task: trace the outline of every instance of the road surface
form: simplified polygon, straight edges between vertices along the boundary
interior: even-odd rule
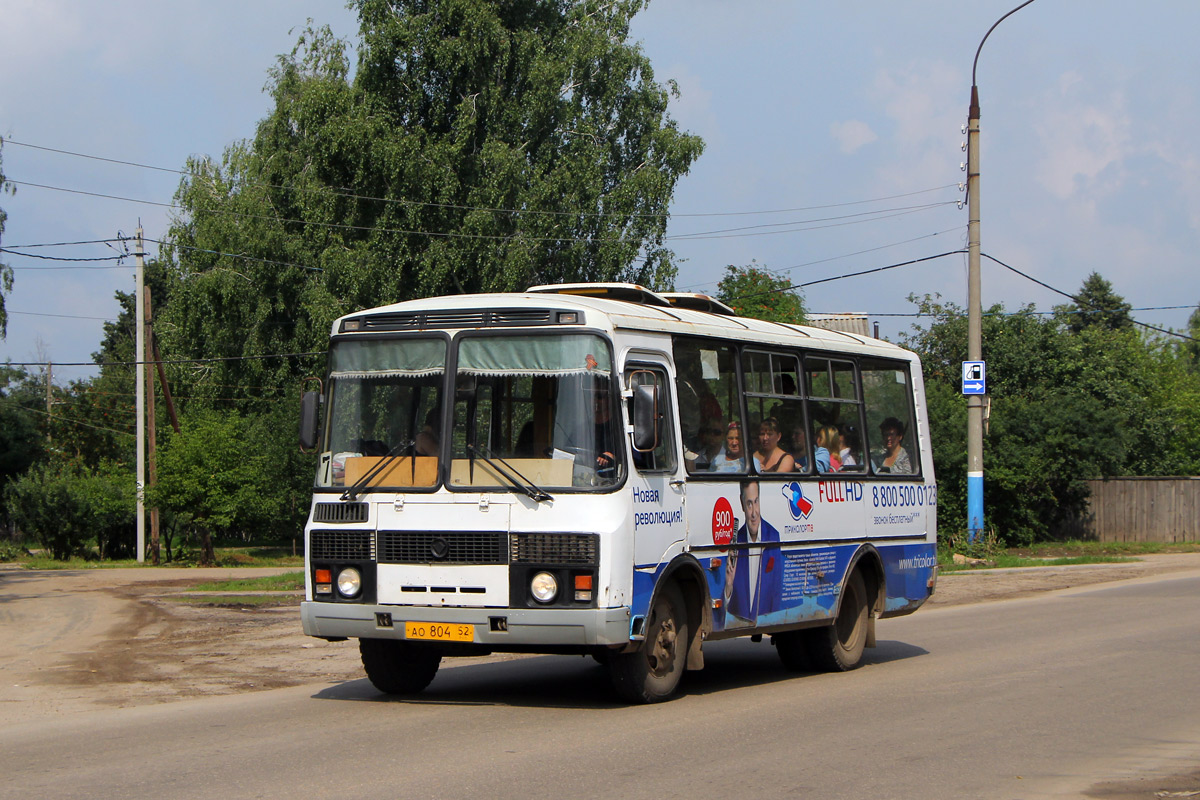
[[[612,700],[602,668],[580,657],[544,657],[444,668],[427,692],[415,700],[384,699],[363,679],[164,704],[39,718],[0,728],[0,797],[108,798],[127,797],[215,798],[278,797],[398,798],[497,797],[746,798],[750,797],[911,798],[1155,797],[1154,791],[1200,792],[1200,570],[1194,570],[989,603],[925,609],[910,617],[879,623],[879,648],[867,651],[865,667],[843,675],[786,673],[768,643],[726,642],[706,647],[707,668],[687,675],[681,698],[655,707],[625,707]]]

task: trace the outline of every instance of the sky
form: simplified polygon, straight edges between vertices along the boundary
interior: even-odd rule
[[[674,81],[680,91],[669,112],[681,127],[704,138],[705,152],[676,187],[667,241],[680,260],[676,289],[713,293],[727,265],[758,264],[800,285],[966,249],[965,126],[974,54],[985,32],[1020,0],[922,0],[837,3],[808,0],[653,0],[632,27],[660,82]],[[1038,0],[1004,20],[986,39],[976,73],[981,102],[981,239],[983,252],[1058,290],[1074,294],[1093,270],[1109,280],[1144,323],[1181,329],[1200,298],[1200,274],[1194,258],[1200,236],[1200,53],[1192,40],[1200,25],[1200,4],[1187,0]],[[289,52],[308,17],[353,40],[358,28],[352,13],[333,0],[170,1],[0,0],[5,35],[0,57],[0,159],[17,192],[0,196],[8,218],[0,246],[13,247],[131,236],[140,221],[150,241],[166,234],[178,175],[190,155],[219,157],[232,142],[250,137],[270,106],[263,89],[278,55]],[[61,262],[4,254],[15,275],[0,360],[54,362],[56,384],[94,373],[94,369],[56,365],[87,361],[100,345],[103,321],[117,316],[114,292],[133,290],[133,261]],[[866,312],[891,339],[917,322],[909,295],[940,294],[945,301],[966,305],[966,256],[957,254],[803,288],[810,312]],[[986,259],[982,268],[983,303],[1048,310],[1067,299]],[[22,249],[61,258],[108,258],[118,254],[107,244]],[[154,170],[58,153],[51,149],[159,167]]]

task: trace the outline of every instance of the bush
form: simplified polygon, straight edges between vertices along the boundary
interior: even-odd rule
[[[132,537],[135,507],[134,481],[117,465],[105,463],[97,470],[76,466],[57,468],[46,465],[36,466],[6,487],[5,498],[10,514],[20,530],[37,540],[54,559],[62,560],[85,553],[93,536],[102,557],[123,554],[133,549]]]

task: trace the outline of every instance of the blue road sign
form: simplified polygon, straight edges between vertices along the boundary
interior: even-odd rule
[[[962,395],[986,395],[986,372],[985,361],[963,361],[962,366]]]

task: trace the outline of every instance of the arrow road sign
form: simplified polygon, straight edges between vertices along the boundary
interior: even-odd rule
[[[962,366],[962,395],[986,395],[986,367],[984,361],[963,361]]]

